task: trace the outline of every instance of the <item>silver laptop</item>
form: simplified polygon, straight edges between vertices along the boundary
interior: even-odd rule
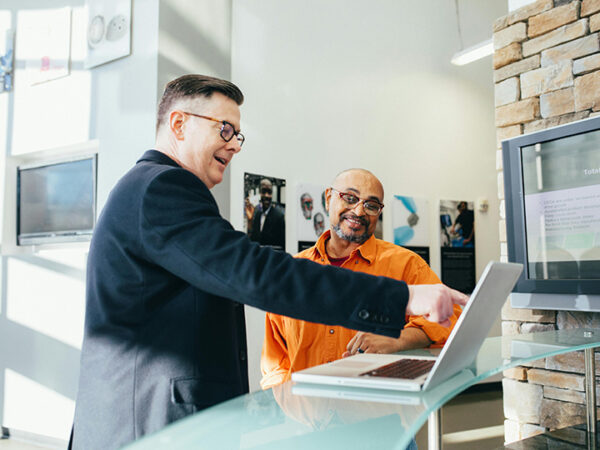
[[[453,329],[444,347],[438,357],[417,356],[390,354],[360,354],[293,373],[292,380],[296,382],[363,387],[407,391],[425,390],[437,385],[462,370],[469,367],[476,357],[483,342],[517,280],[522,270],[522,264],[490,262],[486,267],[469,300]]]
[[[463,369],[453,376],[440,386],[430,389],[425,392],[404,391],[381,389],[377,389],[349,386],[315,384],[313,383],[294,383],[291,388],[293,394],[308,397],[316,397],[340,400],[357,401],[379,403],[388,403],[404,405],[417,405],[422,404],[427,407],[447,393],[452,392],[475,378],[473,371],[469,369]]]

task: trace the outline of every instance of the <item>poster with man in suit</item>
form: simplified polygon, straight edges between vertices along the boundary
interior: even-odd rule
[[[245,198],[244,207],[246,231],[250,239],[263,245],[272,247],[278,250],[285,251],[285,206],[284,199],[286,180],[256,174],[244,173],[244,194]]]

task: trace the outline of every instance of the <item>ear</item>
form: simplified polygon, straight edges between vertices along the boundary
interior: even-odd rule
[[[332,193],[332,192],[331,188],[327,188],[325,191],[326,203],[325,208],[326,206],[326,211],[329,212],[330,201]]]
[[[187,117],[184,113],[180,111],[174,110],[169,115],[169,127],[174,137],[178,140],[184,140],[184,125],[187,119]]]

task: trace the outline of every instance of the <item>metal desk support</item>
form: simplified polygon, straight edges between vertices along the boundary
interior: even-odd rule
[[[442,408],[440,407],[435,411],[430,414],[428,420],[428,450],[442,450]]]
[[[595,355],[594,357],[595,349],[593,348],[588,348],[584,350],[585,368],[585,383],[586,405],[586,413],[588,437],[592,438],[595,443],[596,427],[596,423],[597,419],[596,414],[596,393],[595,370]]]

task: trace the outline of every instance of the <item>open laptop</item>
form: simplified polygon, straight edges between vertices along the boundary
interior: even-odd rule
[[[407,391],[425,390],[437,385],[470,365],[475,359],[483,342],[517,280],[522,270],[522,264],[490,262],[486,267],[469,300],[453,329],[444,347],[438,357],[417,356],[390,354],[360,354],[303,370],[292,374],[292,380],[297,382],[349,386]]]
[[[294,383],[291,388],[293,394],[308,397],[314,397],[327,398],[341,400],[408,405],[417,405],[422,404],[427,407],[447,393],[453,392],[475,378],[473,371],[469,369],[464,369],[452,376],[441,385],[426,391],[403,391],[349,386],[317,384],[311,383]]]

